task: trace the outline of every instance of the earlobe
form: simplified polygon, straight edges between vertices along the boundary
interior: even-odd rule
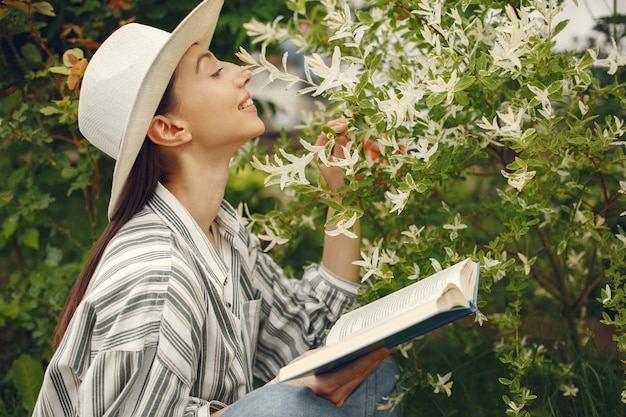
[[[164,115],[156,115],[153,118],[148,129],[147,135],[152,142],[158,145],[172,147],[187,143],[191,141],[191,134],[184,124]]]

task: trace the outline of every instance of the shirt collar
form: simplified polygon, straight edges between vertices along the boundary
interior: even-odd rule
[[[183,239],[203,261],[208,263],[209,270],[225,275],[227,274],[227,268],[214,247],[200,227],[187,210],[169,190],[159,182],[148,204],[163,220],[167,224],[170,229],[183,238]],[[222,217],[222,208],[217,217]]]

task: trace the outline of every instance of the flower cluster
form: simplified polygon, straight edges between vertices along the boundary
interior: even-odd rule
[[[580,54],[552,52],[555,35],[566,25],[560,14],[564,3],[556,0],[531,0],[515,5],[509,2],[423,0],[390,2],[331,0],[311,2],[287,0],[293,15],[267,24],[250,23],[249,32],[262,47],[259,57],[242,50],[239,56],[269,83],[279,81],[310,97],[316,110],[303,117],[301,137],[291,149],[278,149],[274,156],[255,157],[253,165],[267,174],[266,183],[291,192],[284,205],[305,219],[299,227],[311,229],[325,205],[334,208],[338,214],[325,224],[327,234],[355,237],[353,226],[360,217],[363,233],[361,259],[355,262],[367,282],[364,299],[376,298],[376,292],[390,292],[469,256],[481,262],[481,309],[474,318],[479,325],[488,322],[503,333],[493,343],[493,350],[511,375],[497,378],[509,393],[502,396],[507,415],[524,415],[534,407],[535,391],[561,390],[560,401],[579,401],[583,386],[564,370],[555,389],[531,390],[523,385],[526,368],[562,369],[551,362],[577,353],[545,355],[545,349],[566,349],[558,341],[527,346],[523,314],[548,308],[553,316],[573,309],[570,324],[601,306],[614,312],[606,317],[623,316],[624,260],[626,206],[624,100],[618,76],[604,89],[598,80],[618,73],[626,63],[615,41],[607,57],[592,49]],[[267,46],[290,40],[304,56],[301,75],[288,73],[289,53],[283,53],[282,69],[265,57]],[[341,117],[349,119],[348,144],[331,152],[337,142],[332,139],[323,148],[314,144],[326,120]],[[424,373],[403,378],[407,390],[431,385],[436,393],[451,396],[451,373]],[[316,164],[345,171],[345,186],[336,191],[344,197],[345,206],[338,204],[319,176]],[[258,224],[262,234],[275,247],[289,237],[266,222]],[[572,323],[573,339],[581,346],[590,338]],[[610,319],[619,337],[623,338],[626,323]],[[410,358],[411,346],[400,349]],[[618,402],[625,385],[614,396]]]

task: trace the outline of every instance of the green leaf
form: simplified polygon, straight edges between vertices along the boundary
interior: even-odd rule
[[[468,88],[472,85],[474,84],[476,78],[474,76],[470,75],[463,75],[455,87],[455,90],[464,90]]]
[[[487,88],[489,90],[495,90],[498,88],[499,84],[495,78],[490,76],[485,76],[487,77],[481,77],[480,80],[481,84]]]
[[[447,95],[446,93],[434,93],[436,94],[432,94],[427,98],[426,103],[426,105],[430,108],[431,108],[441,103],[446,99]]]
[[[47,265],[51,267],[55,267],[59,265],[61,260],[62,260],[63,255],[63,251],[61,249],[54,247],[48,247],[46,251],[46,257],[45,261],[46,265]]]
[[[32,228],[27,228],[21,235],[21,240],[24,245],[33,249],[39,249],[39,230]]]
[[[560,33],[567,25],[568,25],[569,21],[568,19],[560,22],[553,28],[552,33],[552,37],[554,37]]]
[[[3,236],[8,238],[9,237],[14,233],[18,226],[18,222],[17,219],[12,218],[9,218],[5,219],[2,225],[2,232]]]
[[[54,12],[54,8],[53,7],[49,2],[35,2],[37,3],[33,3],[31,7],[34,12],[39,13],[46,16],[52,17],[56,16]]]
[[[62,114],[63,112],[62,110],[57,107],[53,106],[45,106],[40,109],[40,113],[44,114],[46,116],[50,116],[56,114]]]
[[[501,377],[497,380],[503,385],[511,385],[513,381],[510,381],[512,380],[505,378]]]
[[[361,92],[369,80],[369,73],[365,70],[361,75],[357,84],[355,88],[355,96],[359,96]]]
[[[48,70],[53,73],[56,73],[64,75],[69,75],[71,71],[71,69],[70,67],[62,66],[56,66],[48,68],[50,69]]]
[[[35,63],[39,63],[42,61],[42,57],[40,51],[35,45],[31,43],[27,43],[21,47],[21,52],[23,56],[28,62]]]
[[[79,170],[73,167],[65,167],[61,172],[61,176],[66,179],[72,178],[78,175],[79,174]]]
[[[467,95],[464,91],[456,91],[454,94],[456,100],[459,105],[465,106],[469,104],[469,99]]]
[[[12,171],[7,180],[7,182],[11,187],[15,187],[19,184],[23,182],[28,172],[28,166],[24,166],[19,168]]]
[[[381,61],[383,57],[383,54],[379,54],[381,53],[378,54],[377,53],[369,64],[370,69],[372,70],[376,70]]]
[[[33,411],[37,399],[38,393],[43,382],[44,375],[42,365],[29,355],[25,354],[21,354],[13,363],[11,371],[11,378],[17,390],[23,406],[29,413]]]

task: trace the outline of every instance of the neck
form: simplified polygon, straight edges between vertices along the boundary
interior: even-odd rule
[[[204,164],[200,169],[187,165],[187,168],[169,176],[167,181],[162,184],[181,202],[211,241],[213,240],[210,228],[216,217],[224,196],[226,184],[228,179],[228,162],[221,162],[214,161]]]

